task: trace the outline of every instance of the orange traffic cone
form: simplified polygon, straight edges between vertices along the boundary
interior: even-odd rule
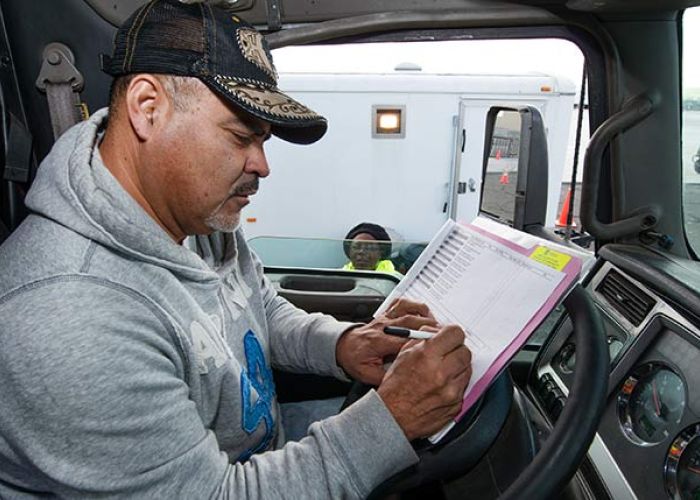
[[[569,214],[570,203],[571,197],[571,188],[569,188],[563,204],[561,212],[555,224],[557,228],[558,227],[566,227]],[[577,227],[572,217],[571,227]]]
[[[500,184],[504,185],[509,184],[509,175],[507,170],[504,170],[501,176],[500,177],[500,181],[499,179]]]

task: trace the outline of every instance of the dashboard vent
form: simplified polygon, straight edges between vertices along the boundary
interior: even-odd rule
[[[596,291],[606,299],[618,312],[635,326],[639,326],[644,319],[656,304],[655,300],[650,297],[615,270],[610,270],[597,288]]]

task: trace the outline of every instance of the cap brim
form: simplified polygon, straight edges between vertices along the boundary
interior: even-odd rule
[[[319,140],[325,133],[327,129],[327,122],[325,118],[277,89],[260,87],[251,83],[243,82],[233,78],[217,75],[213,77],[201,77],[199,78],[217,94],[235,106],[254,116],[270,123],[272,134],[286,141],[299,144],[310,144]]]

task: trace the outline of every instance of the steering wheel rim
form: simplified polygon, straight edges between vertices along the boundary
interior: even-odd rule
[[[502,495],[500,499],[547,499],[559,492],[575,473],[593,438],[603,413],[607,394],[609,367],[609,355],[602,319],[589,294],[582,286],[576,285],[565,300],[564,305],[572,321],[577,347],[577,359],[571,393],[552,432],[534,458]],[[466,474],[472,469],[495,441],[510,410],[513,388],[507,373],[503,373],[494,382],[477,404],[439,444],[430,445],[423,439],[413,443],[420,458],[419,463],[387,479],[374,490],[368,498],[379,498],[391,492],[399,492],[439,478],[444,480]],[[359,397],[366,387],[354,386],[343,407]],[[459,462],[462,470],[456,471],[454,462]],[[461,460],[455,460],[455,452]]]
[[[610,358],[602,318],[589,293],[578,284],[565,300],[564,305],[571,318],[576,341],[577,359],[571,391],[561,414],[548,438],[533,460],[501,496],[502,500],[513,500],[517,498],[546,499],[559,492],[576,472],[594,437],[605,407],[609,376]]]

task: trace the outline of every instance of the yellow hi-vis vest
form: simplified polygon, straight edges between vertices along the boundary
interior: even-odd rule
[[[374,271],[390,273],[396,273],[396,270],[391,260],[382,260],[378,261],[377,265],[374,270]],[[356,270],[352,262],[349,262],[343,266],[342,270]]]

